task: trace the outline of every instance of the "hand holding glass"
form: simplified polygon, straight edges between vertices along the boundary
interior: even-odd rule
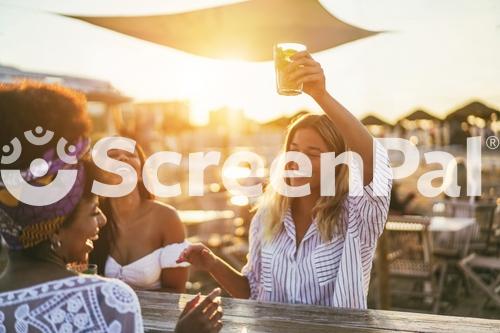
[[[274,58],[275,64],[276,80],[277,92],[281,95],[290,96],[302,94],[303,84],[299,84],[293,81],[286,80],[284,70],[292,61],[291,56],[298,52],[306,51],[306,46],[301,44],[295,43],[280,43],[275,45],[274,50]]]

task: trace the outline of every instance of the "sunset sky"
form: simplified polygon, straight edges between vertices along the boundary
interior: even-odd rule
[[[185,99],[191,100],[194,122],[203,124],[210,109],[223,106],[242,108],[249,117],[261,121],[292,113],[301,108],[319,110],[308,96],[288,97],[278,96],[275,91],[273,64],[269,62],[254,63],[237,60],[214,60],[196,56],[122,35],[75,20],[59,16],[54,12],[87,15],[130,15],[172,13],[235,2],[230,1],[158,0],[139,1],[131,0],[75,0],[67,1],[45,0],[0,0],[0,64],[17,67],[24,70],[59,73],[107,80],[124,93],[140,101],[149,100]],[[391,122],[419,106],[440,116],[472,99],[479,99],[492,106],[500,109],[500,0],[323,0],[324,7],[338,18],[353,25],[370,30],[387,32],[313,55],[325,69],[328,90],[355,114],[359,116],[372,112]]]

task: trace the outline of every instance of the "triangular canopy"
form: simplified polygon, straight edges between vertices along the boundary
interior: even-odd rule
[[[89,23],[135,37],[202,56],[214,58],[236,58],[254,61],[262,61],[271,60],[273,55],[273,44],[281,42],[296,42],[305,44],[310,52],[316,52],[332,48],[339,45],[373,35],[377,33],[361,29],[348,24],[331,15],[317,0],[253,0],[228,5],[182,13],[164,15],[96,17],[82,16],[69,16]]]

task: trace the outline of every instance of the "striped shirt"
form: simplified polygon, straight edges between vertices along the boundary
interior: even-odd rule
[[[365,309],[373,258],[378,238],[383,231],[389,207],[392,174],[389,166],[387,153],[380,143],[375,141],[375,168],[373,182],[363,187],[356,165],[352,166],[350,171],[363,193],[349,194],[343,202],[344,213],[341,225],[342,232],[335,234],[329,242],[322,241],[315,221],[312,222],[298,247],[296,245],[295,227],[290,208],[285,215],[281,230],[271,241],[263,241],[263,224],[259,212],[255,215],[250,227],[248,263],[243,267],[242,272],[248,279],[252,298],[260,301],[322,305],[327,306]],[[386,193],[380,197],[374,194]]]

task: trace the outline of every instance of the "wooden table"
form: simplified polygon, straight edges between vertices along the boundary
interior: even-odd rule
[[[429,230],[433,232],[458,232],[467,228],[472,227],[476,224],[476,218],[454,217],[443,217],[437,216],[432,218],[429,226]]]
[[[389,332],[447,332],[461,333],[484,332],[489,333],[500,332],[500,320],[492,320],[462,317],[455,317],[403,312],[376,310],[361,310],[343,309],[304,305],[297,305],[273,303],[263,303],[247,300],[223,298],[222,303],[224,311],[224,326],[221,332],[246,333],[269,332],[297,333],[356,332],[362,333]],[[193,295],[138,291],[146,332],[173,332],[180,310]]]
[[[386,225],[386,229],[392,225],[396,225],[400,222],[416,222],[417,221],[428,224],[428,230],[434,234],[435,241],[442,236],[447,240],[447,249],[440,249],[443,250],[449,250],[461,255],[461,257],[465,257],[468,253],[470,242],[477,226],[476,218],[458,217],[445,217],[437,216],[433,217],[401,216],[390,217]],[[383,239],[379,239],[379,243],[383,243]],[[433,245],[436,247],[437,243]]]
[[[206,245],[217,244],[222,244],[220,235],[227,234],[229,229],[232,233],[233,227],[232,221],[236,216],[235,212],[231,210],[177,210],[178,214],[186,229],[187,234],[190,242],[203,242],[208,244]]]
[[[475,218],[457,217],[432,217],[429,227],[430,232],[441,233],[452,238],[448,240],[447,248],[441,249],[440,250],[445,252],[449,250],[451,254],[456,252],[455,256],[458,255],[462,258],[468,254],[471,240],[477,226],[476,220]],[[435,243],[435,248],[439,251],[439,245]],[[435,236],[439,238],[439,235]]]
[[[235,213],[231,210],[178,210],[178,215],[182,222],[186,225],[195,225],[202,224],[208,222],[219,220],[231,219],[235,217]]]
[[[477,222],[474,238],[480,238],[476,240],[477,245],[484,245],[486,253],[488,251],[493,234],[492,230],[495,216],[495,211],[498,205],[497,200],[474,201],[468,200],[456,200],[452,199],[450,200],[443,200],[435,202],[434,207],[441,206],[438,212],[457,217],[477,217]]]

